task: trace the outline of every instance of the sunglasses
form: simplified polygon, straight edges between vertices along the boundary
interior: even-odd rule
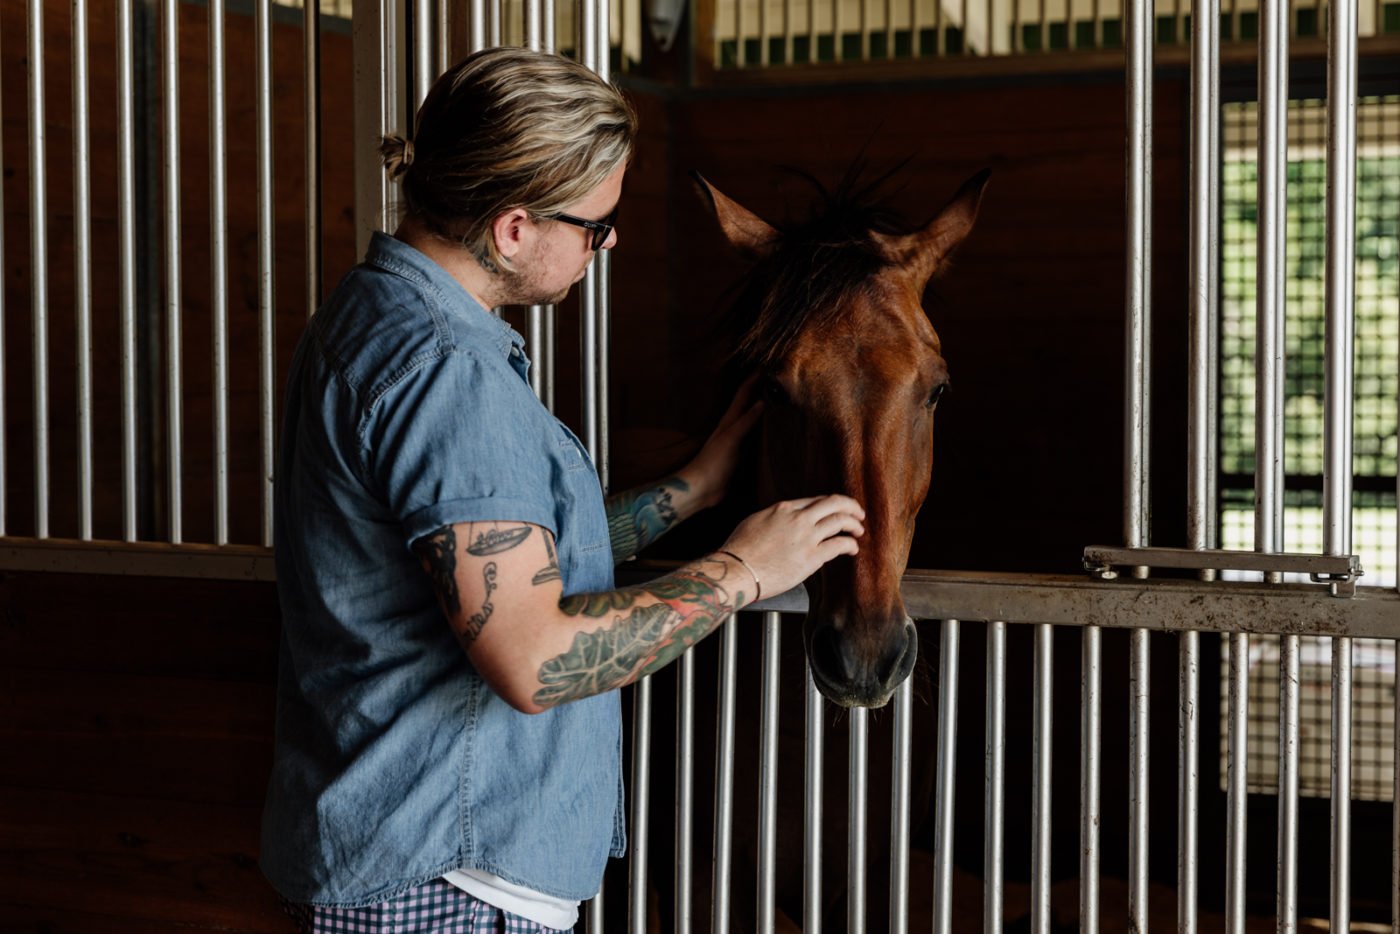
[[[619,210],[615,209],[601,221],[589,220],[562,213],[548,215],[548,218],[559,221],[591,231],[592,235],[590,247],[593,251],[598,251],[608,239],[613,231]]]

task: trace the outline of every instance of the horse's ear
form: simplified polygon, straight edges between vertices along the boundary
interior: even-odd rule
[[[919,231],[902,237],[882,237],[883,246],[890,259],[908,270],[922,289],[942,262],[965,238],[971,230],[976,219],[983,192],[991,173],[991,169],[985,169],[963,183],[959,190],[926,227]]]
[[[710,185],[696,170],[691,175],[703,200],[707,203],[714,214],[727,241],[743,255],[751,259],[763,258],[769,254],[779,235],[777,230],[757,216]]]

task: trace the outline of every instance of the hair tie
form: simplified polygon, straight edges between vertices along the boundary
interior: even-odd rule
[[[412,141],[406,137],[395,134],[381,137],[379,149],[382,163],[390,179],[395,180],[402,176],[413,163],[414,159],[414,146]]]

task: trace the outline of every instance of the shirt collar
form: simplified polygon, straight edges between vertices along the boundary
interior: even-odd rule
[[[446,312],[456,316],[506,356],[511,356],[513,350],[523,349],[525,339],[505,321],[484,308],[462,285],[437,263],[413,247],[381,231],[373,233],[364,263],[398,274],[421,280],[446,300],[443,304]]]

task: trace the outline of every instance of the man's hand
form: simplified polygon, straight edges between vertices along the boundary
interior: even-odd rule
[[[780,502],[744,519],[723,547],[747,562],[765,594],[776,595],[797,586],[828,561],[840,555],[855,555],[859,549],[856,539],[864,533],[865,511],[856,501],[848,496],[835,494]]]
[[[681,473],[693,487],[701,508],[715,505],[723,500],[736,465],[742,441],[756,424],[763,411],[763,403],[752,398],[758,376],[752,375],[741,385],[727,410],[699,453]]]

